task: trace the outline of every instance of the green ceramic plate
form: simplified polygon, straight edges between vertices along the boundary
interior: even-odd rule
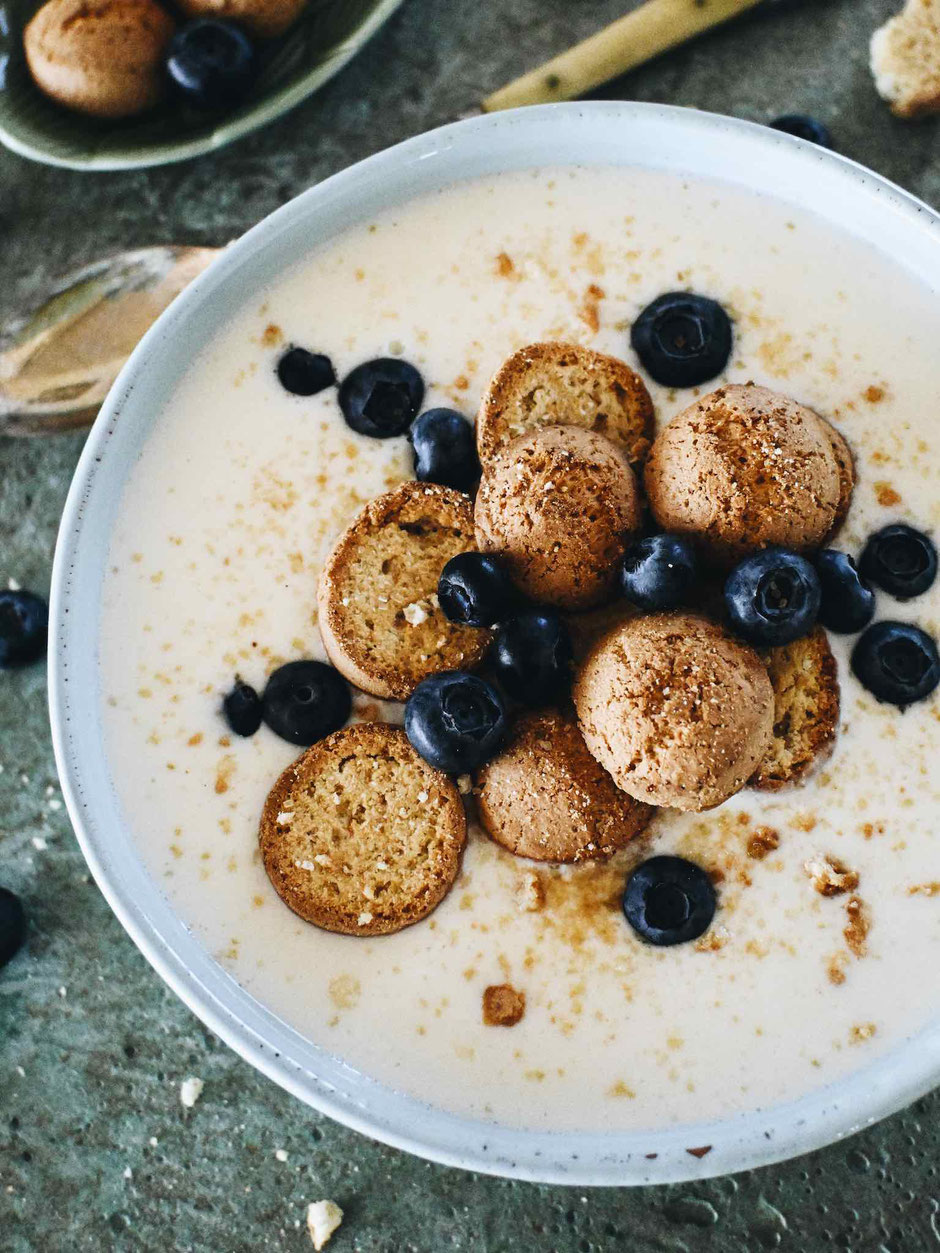
[[[280,116],[312,93],[344,66],[403,0],[310,0],[306,11],[286,35],[262,48],[263,69],[251,95],[241,108],[223,117],[199,118],[168,104],[143,118],[119,122],[99,122],[65,110],[46,98],[32,83],[22,50],[22,31],[42,0],[0,0],[0,141],[18,154],[44,163],[78,169],[105,170],[150,166],[180,161],[216,149]]]

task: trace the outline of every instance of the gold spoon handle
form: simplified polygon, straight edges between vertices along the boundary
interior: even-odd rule
[[[125,252],[90,265],[62,280],[50,297],[26,317],[0,328],[0,434],[26,434],[47,433],[90,424],[125,361],[146,331],[170,303],[215,257],[219,250],[207,248],[160,246]]]
[[[762,0],[649,0],[641,6],[584,41],[490,95],[482,104],[484,112],[573,99],[635,67],[755,6]]]

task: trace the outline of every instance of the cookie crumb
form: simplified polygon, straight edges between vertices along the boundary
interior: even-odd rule
[[[518,991],[508,984],[489,985],[484,991],[482,999],[484,1025],[511,1027],[517,1024],[524,1016],[526,1005],[525,993]]]
[[[307,1229],[314,1248],[319,1253],[325,1246],[343,1221],[343,1211],[336,1203],[330,1200],[322,1200],[308,1204],[306,1216]]]
[[[811,879],[815,890],[824,897],[832,897],[841,895],[858,887],[859,879],[857,872],[851,871],[838,859],[828,856],[817,856],[804,862],[804,870]]]
[[[776,850],[780,843],[779,834],[773,828],[766,826],[761,826],[755,829],[748,841],[746,851],[749,858],[756,860],[763,860],[772,851]]]
[[[520,881],[517,887],[517,899],[521,912],[539,912],[545,905],[545,894],[542,882],[538,875],[534,872],[527,872]]]
[[[940,893],[940,882],[936,881],[923,883],[910,886],[907,890],[907,894],[912,896],[917,895],[922,895],[932,897]]]
[[[832,956],[827,964],[827,975],[829,982],[835,986],[840,985],[845,982],[846,976],[844,970],[844,966],[848,956],[840,951]]]
[[[191,1109],[199,1099],[204,1089],[204,1083],[200,1078],[191,1076],[184,1079],[180,1087],[180,1099],[181,1103],[186,1110]]]
[[[875,1023],[867,1023],[863,1024],[857,1024],[852,1027],[850,1033],[850,1039],[851,1043],[855,1044],[864,1042],[872,1038],[876,1033],[877,1029]]]
[[[847,944],[852,953],[858,958],[864,957],[867,952],[867,938],[871,925],[867,909],[863,901],[858,896],[852,896],[845,906],[848,920],[843,932]]]
[[[902,499],[901,495],[896,491],[891,484],[885,481],[877,481],[873,485],[878,504],[884,507],[892,507],[898,505]]]
[[[518,277],[515,272],[515,266],[511,257],[504,251],[497,255],[495,263],[495,269],[497,276],[505,278],[513,278]]]

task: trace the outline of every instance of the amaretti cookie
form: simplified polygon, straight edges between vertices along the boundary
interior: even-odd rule
[[[621,360],[578,345],[556,342],[531,343],[510,356],[495,374],[481,404],[477,422],[477,438],[480,460],[484,463],[516,438],[550,425],[578,426],[602,435],[623,449],[632,465],[639,464],[647,453],[653,435],[654,415],[651,399],[642,378]]]
[[[825,543],[838,532],[847,517],[852,500],[856,478],[854,457],[847,441],[834,425],[817,414],[817,416],[830,442],[839,473],[839,500],[832,526],[824,539]]]
[[[27,64],[38,87],[59,104],[88,115],[105,119],[116,119],[139,114],[159,103],[166,91],[165,52],[176,28],[172,17],[154,0],[47,0],[27,25],[23,37]]]
[[[626,793],[650,804],[697,812],[716,806],[740,789],[751,777],[771,746],[774,717],[774,695],[766,667],[754,651],[730,637],[716,623],[694,614],[676,613],[634,617],[602,640],[584,663],[575,683],[574,698],[582,733],[589,749]]]
[[[888,102],[893,113],[900,118],[917,118],[940,111],[940,0],[908,0],[902,10],[873,33],[870,46],[870,61],[877,91]]]
[[[367,937],[395,932],[425,918],[445,896],[457,876],[467,829],[463,803],[452,781],[428,765],[411,746],[403,730],[386,724],[366,723],[342,729],[312,747],[282,773],[266,800],[260,826],[260,849],[265,870],[279,896],[298,916],[328,931]]]
[[[840,700],[837,666],[824,629],[818,627],[808,635],[790,643],[768,650],[765,659],[774,694],[774,721],[772,743],[751,782],[752,787],[772,791],[799,782],[831,749],[838,725]]]
[[[770,544],[802,552],[816,548],[832,535],[848,507],[852,484],[851,455],[838,433],[810,409],[785,396],[752,384],[733,384],[718,389],[681,412],[663,430],[653,444],[645,469],[645,488],[656,522],[665,530],[693,535],[707,554],[725,565]]]
[[[475,666],[481,661],[492,639],[489,631],[450,623],[439,607],[436,594],[440,573],[448,559],[475,547],[472,503],[467,496],[452,489],[420,482],[408,482],[368,503],[335,545],[322,570],[318,588],[319,627],[330,661],[348,680],[370,694],[388,699],[406,700],[419,682],[430,674]]]
[[[605,858],[628,843],[645,828],[654,811],[621,790],[587,748],[574,716],[557,711],[529,712],[519,718],[503,751],[480,771],[475,780],[480,818],[490,837],[516,855],[542,861],[562,863]]]
[[[223,18],[236,22],[252,35],[259,38],[273,38],[285,32],[297,19],[307,4],[307,0],[177,0],[178,7],[189,17],[204,17]]]
[[[569,609],[586,609],[602,603],[613,592],[618,564],[627,542],[641,522],[641,506],[637,484],[624,451],[603,437],[576,426],[558,426],[523,435],[486,463],[475,504],[476,541],[482,550],[499,554],[520,589],[535,600]]]

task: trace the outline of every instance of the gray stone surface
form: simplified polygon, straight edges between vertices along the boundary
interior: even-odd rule
[[[940,1246],[936,1097],[845,1143],[781,1167],[693,1186],[589,1193],[492,1180],[422,1163],[332,1124],[285,1095],[215,1040],[151,973],[88,878],[55,787],[41,667],[0,678],[0,879],[23,895],[32,921],[28,950],[0,974],[0,1249],[14,1253],[95,1250],[236,1253],[310,1248],[299,1223],[306,1201],[331,1195],[348,1213],[329,1250],[501,1253],[505,1250],[759,1253],[762,1249],[916,1253]],[[399,139],[454,117],[507,79],[618,14],[626,0],[496,0],[458,5],[447,0],[411,0],[343,74],[289,117],[210,158],[161,170],[93,176],[40,167],[0,151],[1,303],[23,305],[51,276],[114,248],[166,241],[222,243],[317,179]],[[939,127],[894,122],[874,95],[866,68],[867,35],[893,8],[892,0],[771,0],[752,15],[610,87],[609,96],[668,101],[761,120],[790,109],[813,111],[831,124],[840,149],[935,203],[940,203]],[[73,435],[42,441],[0,441],[0,578],[46,590],[58,516],[82,440]],[[179,1105],[178,1085],[188,1073],[205,1079],[205,1095],[187,1116]]]

